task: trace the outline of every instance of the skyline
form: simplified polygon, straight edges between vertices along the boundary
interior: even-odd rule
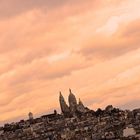
[[[85,105],[94,110],[98,108],[103,108],[110,104],[116,107],[127,109],[140,108],[140,88],[139,90],[140,82],[139,78],[140,76],[140,10],[139,8],[140,2],[139,0],[130,1],[132,0],[86,0],[86,2],[83,0],[67,0],[69,1],[61,0],[32,0],[28,1],[14,0],[12,2],[9,0],[2,0],[0,3],[0,79],[0,124],[13,120],[17,120],[21,118],[26,118],[29,111],[33,112],[35,114],[43,114],[51,112],[59,107],[58,97],[61,90],[65,98],[68,94],[68,89],[71,88],[76,97],[81,99]]]

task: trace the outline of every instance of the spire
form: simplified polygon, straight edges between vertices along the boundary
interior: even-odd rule
[[[63,97],[61,91],[59,93],[59,97]]]
[[[72,92],[70,88],[69,89],[69,93],[72,94]]]

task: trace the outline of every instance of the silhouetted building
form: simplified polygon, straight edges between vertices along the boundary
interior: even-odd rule
[[[61,111],[65,116],[75,116],[77,112],[78,113],[84,113],[88,111],[88,108],[85,107],[80,99],[79,98],[79,102],[77,105],[77,101],[75,96],[72,92],[70,88],[69,90],[69,94],[68,98],[69,106],[67,105],[65,100],[60,91],[60,94],[59,99],[60,103]]]
[[[61,93],[59,97],[60,105],[62,113],[60,115],[56,110],[51,114],[47,114],[35,119],[34,120],[33,115],[30,111],[29,114],[29,120],[22,120],[19,122],[14,122],[10,124],[6,124],[2,127],[0,127],[0,140],[140,140],[140,109],[136,109],[132,111],[128,110],[123,111],[117,108],[115,108],[111,105],[107,106],[104,110],[100,109],[96,110],[98,111],[91,110],[84,106],[84,105],[80,99],[79,100],[78,105],[76,99],[76,98],[70,89],[69,102],[69,107],[66,103]]]

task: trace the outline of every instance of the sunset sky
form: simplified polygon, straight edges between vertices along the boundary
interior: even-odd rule
[[[17,121],[21,119],[27,119],[29,111],[33,112],[36,117],[40,115],[49,113],[56,109],[60,112],[58,99],[59,95],[59,91],[61,91],[67,102],[67,97],[69,93],[68,89],[71,88],[76,97],[81,99],[85,105],[92,109],[103,108],[110,104],[123,109],[127,109],[140,108],[140,0],[1,0],[0,3],[0,125],[6,122]]]

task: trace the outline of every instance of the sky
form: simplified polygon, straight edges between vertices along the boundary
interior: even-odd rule
[[[27,119],[30,111],[36,116],[53,112],[54,108],[60,111],[59,100],[59,91],[61,91],[66,100],[69,94],[69,88],[71,88],[76,97],[81,99],[86,106],[92,109],[103,108],[111,104],[122,109],[132,109],[140,107],[140,23],[140,0],[50,0],[1,0],[0,3],[0,115],[0,124],[7,122],[17,121],[21,119]]]

